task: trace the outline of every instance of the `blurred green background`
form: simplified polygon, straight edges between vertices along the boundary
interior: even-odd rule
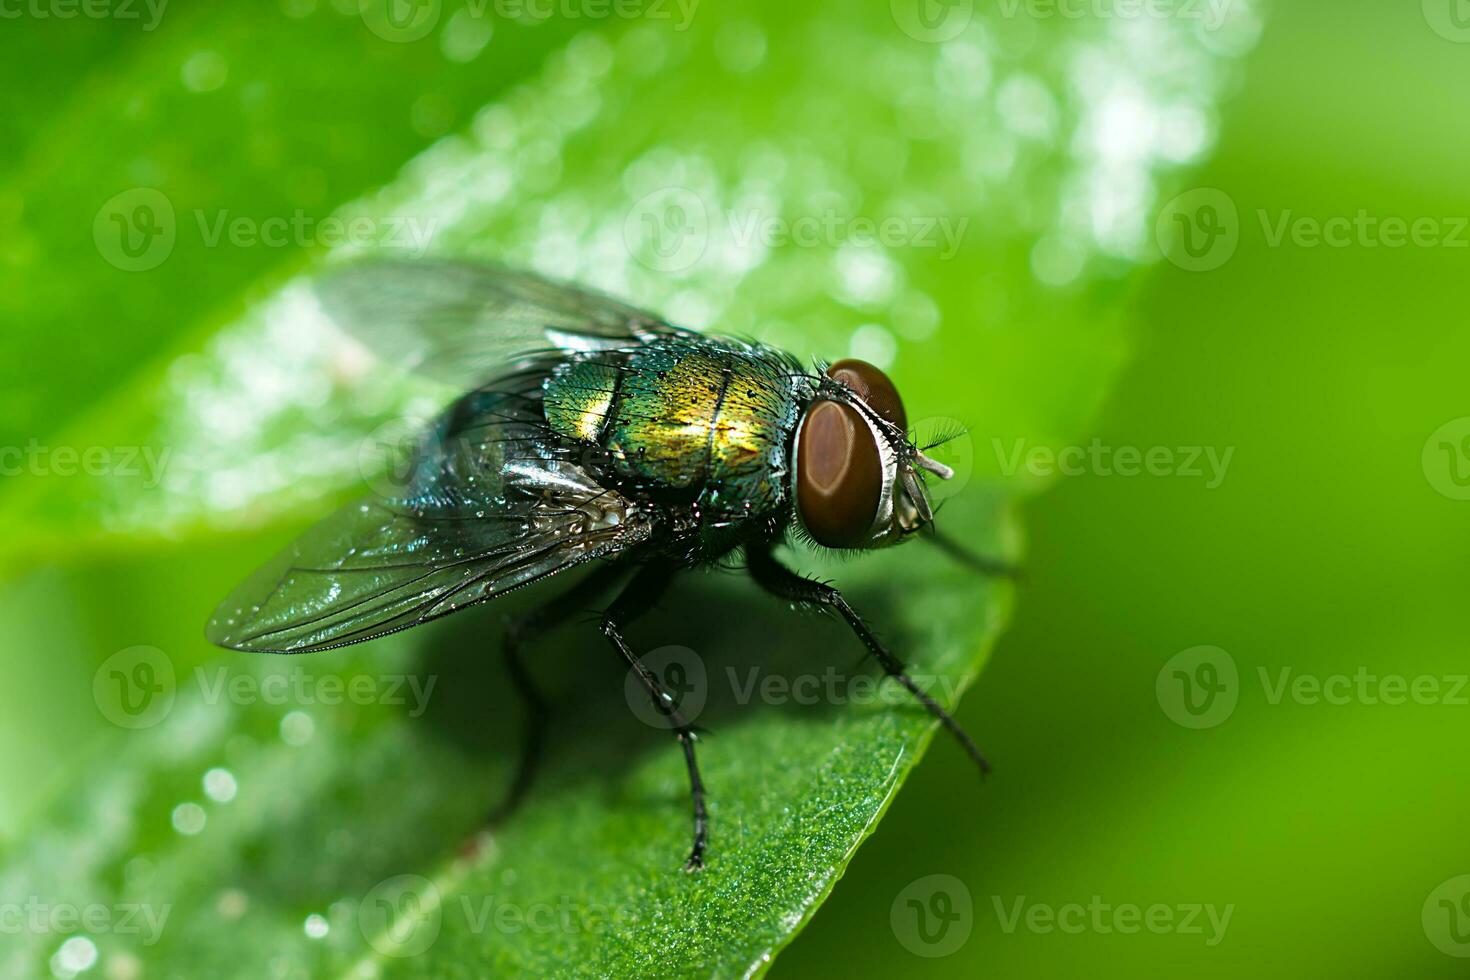
[[[1239,93],[1223,105],[1219,148],[1190,182],[1227,191],[1241,210],[1240,246],[1228,263],[1207,274],[1158,265],[1135,300],[1137,347],[1095,429],[1106,445],[1236,447],[1226,480],[1210,491],[1198,479],[1069,477],[1025,507],[1031,576],[1019,595],[1016,619],[960,715],[998,760],[983,799],[952,815],[964,762],[942,745],[918,772],[821,916],[793,948],[781,968],[1014,976],[1463,976],[1466,963],[1429,943],[1421,915],[1432,891],[1470,869],[1462,828],[1470,802],[1463,756],[1470,719],[1466,704],[1364,703],[1355,681],[1347,704],[1270,702],[1284,667],[1294,676],[1454,677],[1467,671],[1463,629],[1470,513],[1435,488],[1452,486],[1443,454],[1428,468],[1420,460],[1431,433],[1465,414],[1465,367],[1470,361],[1463,297],[1469,252],[1460,247],[1271,247],[1257,215],[1419,217],[1454,218],[1470,211],[1461,165],[1470,135],[1445,115],[1470,76],[1470,49],[1427,29],[1419,4],[1275,4]],[[1235,903],[1226,939],[1208,948],[1202,936],[1003,932],[990,897],[1032,902]],[[897,894],[915,874],[946,871],[964,878],[977,898],[975,935],[953,958],[917,964],[887,941],[887,909],[872,896]],[[1239,702],[1226,721],[1201,731],[1173,725],[1155,698],[1155,677],[1172,655],[1199,645],[1220,646],[1239,665]]]
[[[74,862],[98,815],[66,812],[122,734],[98,716],[91,679],[109,655],[137,644],[164,645],[181,664],[225,662],[197,637],[204,615],[242,571],[351,488],[362,432],[417,403],[412,385],[360,385],[353,365],[290,325],[290,278],[338,247],[295,233],[281,247],[211,242],[194,217],[334,216],[432,218],[433,249],[506,258],[605,286],[692,324],[756,334],[807,354],[855,353],[890,365],[917,417],[954,416],[970,426],[974,480],[1018,495],[1026,566],[1010,626],[958,713],[997,768],[980,790],[958,749],[939,740],[809,925],[775,963],[776,976],[1461,976],[1470,947],[1467,745],[1470,721],[1461,620],[1469,527],[1465,309],[1470,133],[1459,114],[1470,77],[1470,32],[1456,3],[1161,4],[1129,17],[1126,4],[931,3],[699,6],[631,16],[473,16],[451,3],[421,39],[348,4],[292,0],[246,10],[166,7],[158,18],[38,16],[32,8],[0,25],[0,446],[168,446],[177,458],[163,481],[0,476],[0,623],[4,629],[0,772],[0,902],[34,889],[35,868]],[[689,193],[736,213],[968,219],[955,255],[910,237],[878,250],[831,238],[753,248],[728,228],[687,226]],[[1222,478],[1008,467],[1012,448],[1087,446],[1230,453]],[[114,215],[138,217],[136,188],[157,188],[178,216],[167,255],[121,255],[108,244]],[[937,873],[969,908],[936,945],[913,938],[911,889]],[[140,959],[56,959],[51,944],[7,962],[58,975],[152,976]],[[1123,932],[1128,907],[1206,908],[1190,927]],[[1218,687],[1203,716],[1182,709],[1183,680],[1211,681]],[[1393,705],[1391,677],[1439,692]],[[1282,678],[1348,692],[1333,704]],[[1395,247],[1384,218],[1423,232]],[[1345,238],[1311,237],[1333,218]]]

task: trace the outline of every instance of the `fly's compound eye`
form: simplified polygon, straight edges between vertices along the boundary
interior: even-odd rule
[[[803,524],[817,543],[832,548],[853,547],[864,543],[877,516],[883,484],[882,462],[874,431],[853,407],[839,402],[818,401],[808,409],[799,434],[797,450],[797,504]]]
[[[892,382],[884,372],[870,363],[857,359],[845,359],[832,363],[827,372],[828,376],[850,388],[871,408],[881,417],[902,432],[907,431],[907,419],[902,400]]]

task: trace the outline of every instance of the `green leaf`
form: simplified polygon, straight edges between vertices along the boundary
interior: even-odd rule
[[[1,559],[13,572],[0,612],[21,648],[50,650],[55,680],[0,697],[0,732],[41,717],[71,733],[0,768],[12,817],[0,893],[129,917],[81,934],[110,975],[245,977],[644,974],[734,975],[761,971],[819,906],[934,735],[933,722],[877,676],[840,624],[795,616],[731,575],[693,574],[632,635],[640,650],[687,647],[705,673],[701,762],[711,794],[712,846],[704,873],[680,871],[690,834],[686,776],[670,736],[638,721],[616,658],[587,623],[572,623],[539,644],[534,671],[559,704],[547,769],[523,810],[493,835],[476,834],[509,779],[521,718],[499,662],[499,626],[527,595],[363,647],[307,658],[254,658],[208,649],[198,634],[216,599],[310,518],[361,487],[380,424],[432,411],[444,394],[377,364],[320,319],[298,277],[303,267],[360,250],[302,241],[278,251],[203,242],[192,208],[216,215],[226,181],[271,181],[280,155],[229,161],[204,184],[183,164],[153,180],[181,215],[176,253],[151,272],[91,271],[72,309],[48,306],[66,283],[41,277],[4,301],[37,313],[24,343],[43,351],[58,318],[101,313],[110,284],[130,318],[178,310],[149,326],[149,345],[118,341],[76,383],[49,390],[67,371],[49,361],[16,396],[53,420],[48,446],[139,450],[135,470],[59,480],[55,464],[0,485]],[[978,17],[942,44],[895,5],[797,15],[773,4],[700,14],[683,29],[654,19],[585,30],[497,22],[484,60],[433,67],[468,21],[449,9],[431,39],[391,45],[331,9],[317,12],[296,32],[246,13],[192,14],[159,44],[127,46],[135,61],[112,65],[144,93],[106,85],[70,106],[78,121],[117,119],[155,98],[198,122],[198,145],[225,139],[246,109],[268,145],[309,146],[313,111],[252,87],[291,50],[312,66],[322,98],[357,84],[321,145],[350,179],[311,200],[322,216],[365,220],[380,240],[416,220],[433,252],[499,258],[604,287],[688,324],[754,335],[806,355],[860,355],[889,365],[922,432],[966,422],[974,433],[944,448],[962,471],[940,520],[975,549],[1019,557],[1014,500],[1046,482],[1025,451],[1079,438],[1127,354],[1127,322],[1118,314],[1133,269],[1154,252],[1148,211],[1169,171],[1205,147],[1228,34],[1204,44],[1176,25],[1064,24],[1044,39],[1028,21]],[[835,579],[943,705],[954,706],[1004,625],[1010,593],[917,544],[839,564],[797,551],[796,566]],[[129,179],[75,170],[55,210],[25,211],[24,266],[44,269],[49,233],[70,244],[78,200],[104,202]],[[0,954],[0,973],[68,972],[68,927],[45,917]],[[171,86],[205,39],[230,71],[219,101],[189,106]],[[455,127],[420,153],[411,134],[374,141],[381,106],[418,121],[418,139]],[[291,190],[242,190],[256,219],[290,212]],[[39,130],[32,158],[55,159],[76,130]],[[1099,135],[1118,115],[1152,120],[1122,146]],[[978,781],[955,788],[956,812],[984,800]],[[42,181],[39,164],[13,178],[26,196]],[[161,123],[137,138],[160,154],[168,136]],[[536,71],[510,86],[510,73],[535,56]],[[442,85],[428,106],[404,93]]]
[[[588,621],[572,623],[535,647],[534,671],[559,704],[548,769],[522,810],[467,858],[460,853],[507,785],[520,716],[497,657],[499,616],[487,609],[339,655],[304,658],[238,658],[195,665],[151,650],[105,664],[98,673],[102,710],[123,724],[155,724],[118,739],[84,769],[60,816],[33,830],[11,872],[36,894],[138,905],[168,919],[155,946],[150,934],[94,937],[106,955],[137,956],[168,974],[260,976],[290,949],[288,975],[442,976],[456,965],[472,973],[739,974],[760,965],[787,943],[833,885],[854,848],[866,837],[932,734],[928,716],[862,662],[861,646],[836,622],[799,616],[725,576],[695,575],[631,633],[642,650],[683,663],[697,723],[711,731],[698,748],[711,795],[712,847],[703,873],[682,871],[691,833],[687,779],[670,733],[649,722],[643,694],[627,695],[619,659]],[[924,551],[886,555],[840,570],[848,592],[942,702],[953,704],[1003,620],[1007,593]],[[407,880],[427,917],[420,924],[392,891]],[[978,774],[955,792],[977,806],[984,794]],[[129,685],[134,677],[158,678],[154,702]],[[306,938],[313,914],[329,926],[322,940]],[[54,950],[54,937],[36,936],[31,957]],[[912,580],[916,588],[890,595],[884,579]],[[996,511],[975,514],[994,529]]]

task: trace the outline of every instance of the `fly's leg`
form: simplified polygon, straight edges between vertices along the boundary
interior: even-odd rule
[[[704,786],[698,769],[695,751],[695,732],[678,708],[676,700],[668,693],[659,677],[642,662],[626,641],[623,630],[629,623],[649,610],[666,589],[675,569],[666,565],[648,565],[641,570],[603,615],[601,630],[641,680],[656,708],[668,722],[683,752],[690,782],[694,823],[693,845],[685,866],[686,870],[695,871],[702,867],[708,836],[708,817]]]
[[[952,559],[982,576],[1021,579],[1021,572],[1016,566],[994,557],[973,552],[959,542],[937,530],[931,523],[927,531],[920,535],[921,539],[932,543]]]
[[[492,826],[501,823],[517,809],[533,783],[543,757],[549,718],[549,707],[526,667],[521,653],[524,645],[586,609],[624,571],[614,565],[600,567],[558,596],[508,622],[504,633],[503,654],[507,671],[517,692],[525,706],[526,714],[521,752],[510,789],[486,820]]]
[[[769,593],[793,603],[816,609],[836,611],[847,623],[887,674],[909,691],[918,702],[950,732],[981,769],[982,774],[989,772],[989,765],[974,743],[953,718],[909,677],[902,663],[885,648],[839,591],[832,586],[803,577],[786,568],[771,553],[769,547],[750,546],[747,550],[747,566],[754,580]]]

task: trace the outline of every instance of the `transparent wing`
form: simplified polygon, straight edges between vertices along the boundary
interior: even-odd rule
[[[651,527],[627,499],[598,485],[544,433],[535,373],[468,394],[448,410],[415,453],[403,473],[402,488],[346,507],[317,525],[246,581],[219,607],[206,632],[211,642],[238,650],[289,653],[323,650],[367,640],[433,620],[595,558],[614,556],[649,539]]]
[[[327,272],[313,287],[330,319],[390,363],[419,372],[462,389],[477,386],[529,353],[550,349],[587,350],[626,346],[660,335],[691,333],[667,324],[659,317],[590,290],[549,280],[535,274],[494,265],[452,261],[371,261]]]

